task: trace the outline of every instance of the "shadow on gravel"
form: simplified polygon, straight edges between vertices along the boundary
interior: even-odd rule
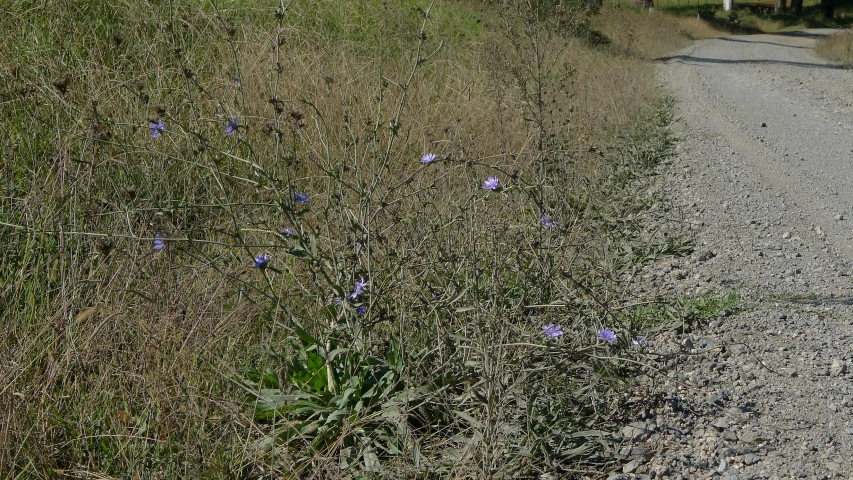
[[[775,32],[771,35],[782,36],[800,38],[817,39],[821,38],[827,35],[826,33],[820,33],[801,31],[792,31],[788,32]]]
[[[844,65],[813,63],[772,60],[730,60],[711,58],[698,57],[687,55],[674,55],[676,56],[659,57],[654,60],[662,62],[669,61],[675,61],[683,63],[704,64],[728,64],[735,65],[739,64],[748,65],[787,65],[805,68],[830,69],[846,69]]]
[[[789,45],[785,44],[766,41],[760,41],[744,40],[738,39],[731,37],[721,37],[717,39],[719,40],[733,42],[752,44],[764,44],[778,46],[787,48],[808,49],[813,49],[813,47]]]

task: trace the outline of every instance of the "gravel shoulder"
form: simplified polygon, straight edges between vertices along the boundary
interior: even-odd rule
[[[660,80],[678,99],[678,156],[653,191],[661,200],[649,213],[649,221],[661,229],[679,230],[693,239],[697,250],[692,256],[667,260],[640,271],[638,288],[645,295],[699,294],[736,288],[742,295],[742,311],[719,318],[692,332],[652,340],[654,349],[683,353],[659,390],[664,400],[623,431],[622,453],[630,460],[614,478],[719,478],[724,479],[853,478],[853,194],[853,71],[824,62],[813,55],[815,38],[823,31],[804,31],[773,35],[735,36],[703,41],[659,65]]]

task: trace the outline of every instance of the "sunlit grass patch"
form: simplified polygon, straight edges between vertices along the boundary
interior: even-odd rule
[[[674,299],[663,299],[656,301],[643,302],[635,306],[628,306],[629,317],[635,322],[636,328],[649,331],[664,330],[691,330],[700,326],[717,317],[728,316],[736,312],[740,307],[741,298],[739,292],[735,290],[712,292],[704,295],[696,296],[685,295]]]
[[[817,42],[816,51],[817,55],[832,61],[848,64],[853,64],[853,31],[845,31],[821,37]]]

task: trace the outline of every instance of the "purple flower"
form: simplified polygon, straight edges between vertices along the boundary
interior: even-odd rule
[[[297,235],[293,229],[289,227],[283,227],[280,231],[282,234],[290,236],[297,236]]]
[[[166,245],[164,241],[162,240],[162,236],[159,234],[155,234],[154,245],[153,249],[159,251],[165,249]]]
[[[645,338],[641,336],[637,336],[636,338],[632,340],[632,344],[635,345],[644,345],[646,344],[646,340]]]
[[[165,127],[164,123],[161,119],[155,122],[153,121],[150,122],[150,138],[159,138],[164,131]]]
[[[557,227],[556,223],[552,220],[551,220],[546,216],[542,216],[540,220],[541,225],[542,225],[548,228],[555,228]]]
[[[482,188],[490,191],[497,192],[502,189],[502,185],[497,177],[488,177],[483,183]]]
[[[556,339],[563,335],[563,333],[560,326],[557,326],[551,323],[542,327],[543,332],[548,339]]]
[[[435,161],[437,157],[434,153],[428,153],[424,155],[423,155],[421,159],[421,162],[425,165],[427,165]]]
[[[363,315],[367,313],[367,307],[363,306],[359,306],[356,311],[357,314],[359,315]]]
[[[237,77],[234,77],[233,79],[236,84],[236,85],[240,86],[241,84],[241,79]]]
[[[227,122],[225,132],[226,135],[232,135],[238,131],[239,126],[239,122],[238,118],[232,118]]]
[[[309,198],[307,195],[297,192],[293,192],[294,197],[296,202],[299,203],[305,203],[309,202]]]
[[[269,256],[265,254],[258,254],[254,259],[254,267],[261,269],[265,269],[270,260]]]
[[[618,339],[614,331],[609,328],[605,328],[598,331],[598,339],[612,344]]]
[[[362,278],[355,283],[354,292],[346,297],[352,301],[356,300],[358,296],[364,292],[364,288],[369,284]]]

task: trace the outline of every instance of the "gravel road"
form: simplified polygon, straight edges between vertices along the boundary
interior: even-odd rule
[[[650,338],[650,347],[659,351],[681,351],[676,366],[659,388],[664,399],[623,430],[621,449],[627,463],[610,478],[828,479],[853,477],[853,123],[853,72],[819,60],[812,53],[819,30],[770,35],[736,36],[702,41],[659,65],[660,81],[678,98],[678,156],[650,193],[662,199],[648,214],[653,227],[682,231],[693,239],[696,249],[692,256],[662,261],[639,272],[638,288],[643,295],[701,294],[732,289],[740,292],[742,309],[723,316],[689,333]]]

